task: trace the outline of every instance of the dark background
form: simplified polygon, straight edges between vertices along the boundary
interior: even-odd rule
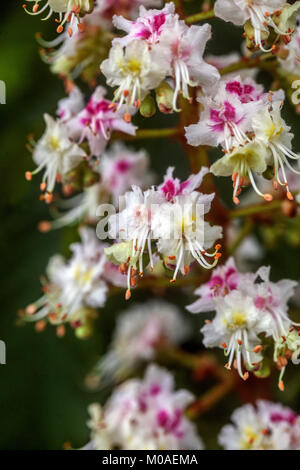
[[[0,107],[1,118],[0,133],[0,215],[1,219],[0,242],[1,249],[0,276],[1,301],[0,306],[0,338],[7,344],[7,364],[0,367],[0,449],[60,449],[67,440],[76,448],[82,445],[88,440],[88,431],[85,426],[87,404],[102,397],[87,391],[83,384],[84,377],[98,358],[105,350],[110,338],[116,315],[128,306],[122,296],[110,299],[100,315],[94,334],[88,341],[77,340],[69,329],[64,339],[57,339],[54,330],[50,328],[38,335],[31,324],[21,327],[17,325],[17,311],[40,296],[40,278],[51,255],[57,252],[68,253],[67,248],[74,235],[74,229],[53,232],[46,235],[40,234],[37,229],[38,221],[48,218],[48,209],[39,199],[39,176],[30,183],[25,181],[24,172],[33,168],[31,156],[25,147],[28,133],[34,133],[38,139],[43,131],[43,113],[48,112],[54,116],[57,100],[64,95],[63,85],[40,59],[34,35],[38,31],[42,31],[45,38],[50,39],[56,34],[53,22],[42,23],[38,17],[33,18],[23,13],[21,0],[1,3],[0,44],[0,79],[5,81],[7,88],[7,104]],[[176,144],[165,141],[140,143],[150,152],[152,168],[161,176],[169,165],[176,165],[178,177],[188,176],[188,167],[181,148]],[[216,448],[216,435],[222,424],[228,422],[232,410],[240,403],[235,395],[231,395],[220,403],[214,410],[200,419],[199,429],[208,448]],[[274,278],[288,277],[300,279],[299,244],[290,249],[283,241],[275,250],[267,252],[266,262],[272,262]],[[242,30],[218,20],[213,20],[214,38],[209,47],[209,52],[224,53],[239,47]],[[288,388],[284,394],[279,394],[274,383],[274,399],[279,399],[300,411],[300,368],[294,367],[287,375]],[[295,133],[294,150],[300,150],[299,117],[287,105],[285,114]],[[165,297],[183,307],[187,302],[187,297],[173,289],[166,292]],[[174,118],[159,116],[141,126],[169,126]],[[216,181],[224,200],[230,201],[230,182],[220,179]],[[200,316],[193,317],[195,336],[199,340],[198,330],[202,322]],[[152,294],[136,292],[133,300],[143,299]],[[177,373],[179,383],[184,373],[178,369]]]

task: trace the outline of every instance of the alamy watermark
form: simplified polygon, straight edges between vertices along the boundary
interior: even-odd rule
[[[0,340],[0,365],[5,365],[6,363],[6,345],[4,341]]]
[[[152,233],[159,233],[160,240],[180,240],[185,236],[192,237],[196,236],[199,243],[203,243],[205,226],[204,219],[205,207],[203,204],[189,203],[181,205],[177,204],[173,204],[165,205],[161,213],[161,204],[151,204],[146,206],[143,204],[134,204],[127,207],[125,198],[122,195],[119,201],[119,212],[113,204],[103,204],[99,205],[96,212],[96,216],[100,218],[96,230],[97,237],[101,240],[116,240],[121,238],[123,240],[130,240],[136,236],[138,229],[145,230],[148,228]]]
[[[0,80],[0,104],[6,104],[6,85],[4,81],[2,80]]]
[[[292,94],[291,99],[293,104],[295,105],[299,105],[300,103],[300,80],[294,80],[291,86],[293,90],[294,88],[295,90]]]

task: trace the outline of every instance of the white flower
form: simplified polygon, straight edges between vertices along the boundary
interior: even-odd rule
[[[270,336],[272,329],[272,317],[268,312],[259,310],[256,306],[252,298],[235,289],[224,297],[217,297],[215,301],[216,315],[212,322],[206,324],[201,331],[204,335],[203,342],[206,347],[223,347],[228,360],[226,367],[231,370],[234,359],[236,359],[236,366],[239,374],[245,381],[248,377],[248,372],[243,373],[243,367],[242,360],[245,364],[247,370],[251,371],[261,362],[262,358],[260,351],[256,346],[260,346],[260,341],[258,335],[263,332]]]
[[[141,380],[135,379],[128,380],[116,388],[102,410],[93,408],[93,419],[89,422],[92,429],[92,441],[87,448],[100,449],[97,445],[97,436],[99,432],[100,446],[103,442],[103,429],[105,430],[106,438],[112,448],[118,448],[122,450],[203,450],[202,440],[197,435],[195,427],[184,415],[184,411],[187,405],[193,401],[193,396],[186,390],[174,391],[174,379],[169,372],[154,365],[150,365],[146,371],[145,378]]]
[[[251,404],[247,404],[235,410],[232,416],[232,424],[224,426],[221,431],[219,437],[219,443],[223,446],[225,450],[300,450],[300,421],[298,415],[289,408],[278,404],[262,400],[258,400],[255,407]]]
[[[119,102],[118,110],[125,101],[127,106],[127,110],[124,116],[126,120],[130,120],[129,109],[129,105],[134,105],[138,107],[143,99],[150,90],[154,89],[159,85],[166,75],[167,69],[169,65],[166,59],[164,50],[160,48],[154,48],[150,51],[146,42],[138,40],[133,40],[127,45],[125,49],[117,42],[110,50],[109,58],[102,62],[101,66],[101,70],[106,77],[108,85],[113,87],[118,86],[113,100]]]
[[[124,110],[124,106],[117,110],[116,107],[111,101],[105,99],[106,91],[103,87],[99,86],[95,90],[86,106],[74,115],[67,123],[68,127],[73,138],[81,143],[86,139],[89,143],[90,151],[92,156],[99,157],[106,147],[111,135],[112,131],[117,130],[131,135],[135,135],[136,127],[129,122],[125,122],[123,118]],[[70,106],[70,101],[67,105]],[[133,112],[131,107],[130,112]]]
[[[118,214],[112,215],[109,219],[110,227],[110,231],[112,238],[118,238],[129,243],[129,252],[124,260],[129,258],[127,262],[128,266],[127,273],[128,285],[128,289],[126,293],[126,298],[130,298],[131,280],[138,269],[141,276],[143,273],[143,258],[145,250],[148,250],[148,254],[150,263],[150,269],[153,269],[153,260],[151,243],[153,238],[152,231],[152,218],[154,213],[163,201],[163,195],[153,188],[144,192],[137,186],[132,186],[132,191],[126,193],[124,197],[123,204]]]
[[[157,245],[158,252],[169,258],[170,261],[174,260],[176,266],[173,277],[172,282],[175,281],[179,270],[184,274],[188,274],[190,264],[194,258],[204,269],[211,269],[216,265],[221,254],[219,253],[220,245],[217,245],[215,250],[211,253],[207,252],[207,249],[211,248],[216,241],[222,237],[222,228],[218,226],[211,226],[204,220],[204,216],[210,209],[211,202],[215,194],[205,195],[195,191],[190,194],[174,197],[172,203],[168,202],[164,203],[153,215],[152,223],[153,233],[153,237],[158,240]],[[211,257],[215,259],[211,264],[207,261],[206,257]]]
[[[133,39],[143,40],[152,45],[158,42],[162,33],[167,30],[172,30],[178,21],[178,16],[175,12],[175,4],[172,2],[166,4],[164,8],[160,10],[146,10],[143,5],[140,7],[139,16],[136,21],[131,21],[121,16],[114,16],[113,21],[114,25],[118,29],[124,30],[128,34],[124,37],[114,39],[113,44],[119,43],[123,46],[127,46]]]
[[[26,173],[26,177],[29,181],[32,176],[44,169],[43,182],[41,186],[41,190],[46,190],[50,193],[53,191],[55,184],[57,178],[63,176],[78,165],[86,155],[85,151],[82,149],[75,143],[70,140],[68,129],[64,123],[59,120],[55,121],[51,116],[45,114],[44,118],[46,123],[46,131],[36,145],[33,152],[33,159],[38,166],[38,167],[35,171]]]
[[[162,47],[170,49],[171,59],[171,76],[174,81],[175,86],[173,102],[173,110],[180,111],[177,106],[177,98],[180,91],[185,99],[190,99],[188,87],[193,87],[197,86],[206,87],[210,87],[214,86],[220,77],[219,73],[215,67],[205,62],[203,58],[203,55],[207,41],[211,38],[211,26],[207,24],[200,26],[194,25],[190,27],[183,27],[181,23],[176,23],[173,28],[168,29],[162,33],[160,40]]]
[[[140,361],[154,360],[157,349],[164,346],[180,344],[187,336],[189,328],[181,316],[180,311],[173,305],[164,302],[150,301],[147,303],[137,305],[122,314],[118,319],[111,346],[107,354],[100,361],[96,367],[94,372],[100,376],[100,386],[103,378],[105,382],[122,378],[133,371]]]
[[[262,41],[265,33],[269,36],[269,31],[268,27],[272,27],[278,35],[285,34],[285,32],[279,30],[272,17],[273,14],[281,9],[286,4],[286,0],[217,0],[214,7],[215,15],[226,21],[229,21],[237,25],[244,25],[249,19],[254,29],[254,37],[256,45],[260,47],[263,51],[268,52],[263,46]]]
[[[233,80],[221,81],[218,85],[213,96],[205,96],[198,99],[202,106],[201,118],[198,124],[189,125],[186,129],[186,137],[189,144],[194,146],[205,145],[215,146],[222,145],[226,152],[239,145],[244,145],[249,139],[246,134],[251,130],[251,118],[261,108],[261,101],[259,98],[259,91],[261,90],[249,83],[250,79],[242,80],[239,76]]]
[[[295,160],[299,160],[300,156],[293,152],[291,142],[293,138],[293,134],[289,132],[290,128],[285,123],[281,116],[282,103],[276,100],[268,106],[266,106],[252,118],[252,126],[255,133],[255,140],[265,146],[270,153],[270,160],[273,160],[274,168],[274,179],[277,185],[286,186],[287,196],[290,200],[293,200],[293,196],[289,188],[285,172],[285,165],[293,172],[300,175],[300,171],[296,170],[291,164],[289,159]],[[282,173],[283,180],[282,182],[279,173],[280,168]]]
[[[107,288],[106,282],[102,279],[106,261],[104,254],[104,246],[96,237],[94,230],[84,227],[80,229],[81,243],[74,243],[69,247],[73,253],[71,259],[67,261],[60,255],[56,255],[50,259],[47,270],[47,276],[48,280],[44,286],[45,295],[29,308],[30,311],[36,311],[36,313],[27,317],[28,320],[33,321],[48,318],[53,324],[58,324],[70,322],[74,328],[80,327],[85,321],[85,316],[89,314],[89,308],[98,308],[103,306],[106,300]]]

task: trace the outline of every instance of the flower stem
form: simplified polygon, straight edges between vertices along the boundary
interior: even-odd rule
[[[188,24],[193,24],[198,22],[201,21],[213,18],[215,17],[214,11],[213,9],[206,12],[202,12],[192,15],[188,16],[185,18],[185,22]]]
[[[220,72],[221,75],[225,75],[231,73],[241,70],[250,68],[254,68],[267,69],[269,65],[276,64],[276,57],[271,53],[267,53],[261,55],[257,57],[251,58],[244,57],[237,62],[221,69]]]
[[[268,203],[264,203],[250,206],[243,208],[230,211],[228,215],[230,219],[241,217],[253,216],[256,215],[274,210],[276,210],[280,209],[282,204],[282,200],[275,200],[273,201]]]
[[[143,129],[137,130],[136,135],[132,136],[127,134],[123,134],[122,132],[114,132],[111,140],[117,140],[121,139],[124,140],[129,141],[145,139],[168,138],[178,136],[180,136],[182,133],[181,129],[174,127],[175,128],[153,129]]]

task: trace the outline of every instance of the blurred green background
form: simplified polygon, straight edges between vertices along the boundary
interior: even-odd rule
[[[1,248],[0,279],[1,292],[0,337],[7,344],[7,364],[0,366],[0,449],[61,449],[64,442],[70,441],[74,447],[81,447],[89,438],[85,424],[87,417],[86,408],[89,403],[99,399],[100,395],[86,391],[83,385],[84,377],[107,346],[109,342],[117,313],[127,307],[122,295],[109,300],[97,323],[94,335],[88,341],[79,341],[69,329],[64,339],[56,338],[54,329],[50,328],[38,335],[31,324],[21,327],[16,325],[17,311],[40,296],[40,278],[51,255],[58,251],[67,254],[67,247],[74,234],[74,229],[69,229],[44,235],[38,232],[37,225],[40,220],[49,218],[48,209],[39,199],[39,176],[30,183],[25,181],[24,172],[33,168],[31,156],[25,147],[28,133],[33,133],[38,139],[43,131],[43,112],[54,114],[57,102],[64,94],[63,85],[40,59],[34,35],[40,30],[45,38],[52,39],[55,34],[53,22],[44,23],[25,14],[20,1],[4,2],[1,6],[2,19],[0,29],[0,79],[5,81],[7,88],[7,104],[0,106],[1,117],[0,138],[1,157],[0,161],[1,187],[0,209],[1,219],[0,244]],[[188,173],[187,162],[179,145],[165,141],[138,143],[146,146],[151,156],[152,168],[161,176],[169,165],[177,166],[177,176],[185,177]],[[274,278],[289,277],[300,280],[299,243],[292,248],[281,242],[276,250],[267,251],[266,262],[272,263]],[[231,395],[212,411],[201,418],[199,428],[208,448],[216,448],[216,435],[222,424],[227,422],[232,411],[239,403],[236,395]],[[214,38],[209,47],[209,52],[224,53],[239,47],[241,31],[232,25],[214,19]],[[300,368],[291,368],[286,377],[287,391],[280,395],[276,390],[274,397],[290,405],[300,412]],[[288,106],[284,112],[296,135],[294,149],[300,151],[300,132],[299,117]],[[188,299],[187,294],[168,290],[165,297],[183,307]],[[173,118],[161,116],[142,125],[169,126]],[[228,201],[230,182],[220,179],[217,183],[224,198]],[[199,339],[198,329],[202,322],[200,316],[193,316],[195,337]],[[133,300],[144,300],[149,293],[136,292]],[[184,372],[177,370],[179,384]],[[195,393],[199,392],[193,383]]]

